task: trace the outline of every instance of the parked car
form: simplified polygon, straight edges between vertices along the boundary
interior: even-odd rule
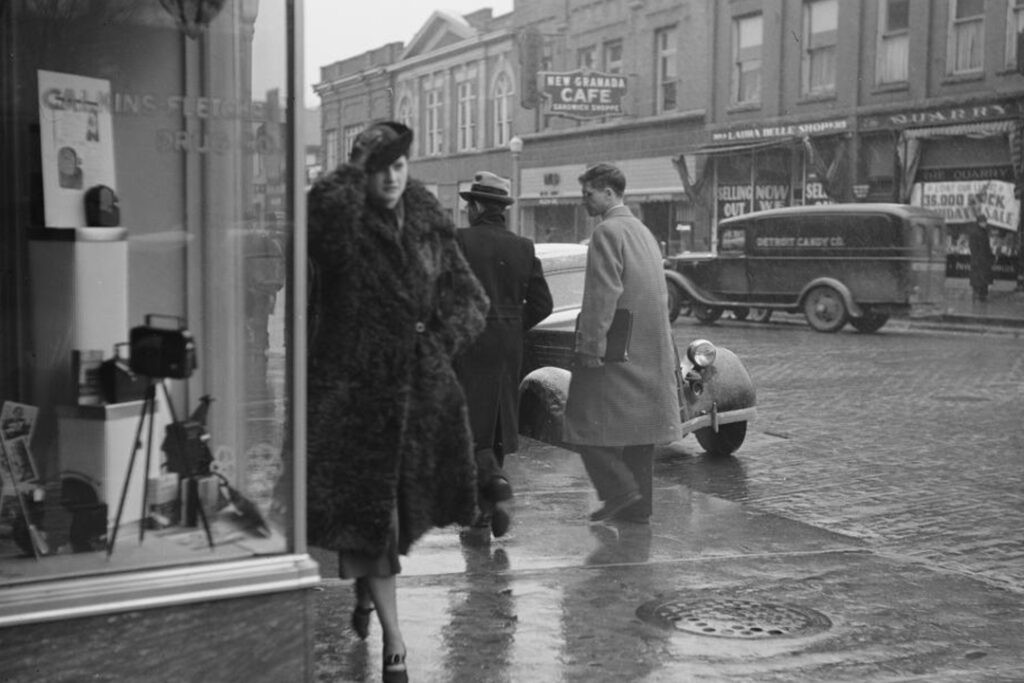
[[[934,303],[941,294],[945,273],[944,218],[921,207],[896,204],[854,204],[784,207],[722,220],[717,229],[718,254],[689,254],[666,259],[666,277],[670,292],[669,315],[673,322],[686,305],[699,322],[712,324],[727,310],[739,319],[767,320],[773,311],[802,312],[813,330],[835,333],[848,322],[859,332],[876,332],[894,315],[907,315],[912,306]]]
[[[579,244],[537,244],[536,249],[552,294],[554,311],[527,335],[524,350],[524,375],[520,384],[520,433],[543,442],[561,445],[564,411],[571,372],[575,322],[580,310],[583,294],[587,247]],[[747,426],[756,416],[756,393],[749,374],[737,355],[702,338],[691,342],[681,355],[675,378],[667,378],[679,387],[681,418],[684,435],[692,433],[707,453],[719,456],[730,455],[740,448],[746,436]]]

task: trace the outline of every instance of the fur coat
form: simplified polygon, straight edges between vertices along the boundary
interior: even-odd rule
[[[308,481],[307,519],[309,543],[320,547],[377,556],[385,549],[392,510],[398,508],[399,550],[403,555],[430,527],[471,523],[476,505],[476,474],[464,395],[452,370],[451,357],[482,331],[489,302],[456,245],[454,228],[431,193],[411,178],[401,199],[405,222],[399,232],[394,213],[366,202],[366,175],[358,168],[345,164],[315,183],[309,194],[309,252],[314,271],[313,316],[318,322],[311,336],[308,370]]]

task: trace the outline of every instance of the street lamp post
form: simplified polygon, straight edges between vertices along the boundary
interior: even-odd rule
[[[520,234],[521,226],[520,218],[521,214],[520,203],[520,175],[519,162],[524,143],[522,139],[518,136],[513,136],[509,141],[508,145],[512,158],[512,169],[513,197],[516,200],[511,212],[511,231],[515,234]]]

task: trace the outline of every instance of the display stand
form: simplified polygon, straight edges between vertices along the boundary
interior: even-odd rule
[[[41,228],[30,232],[29,254],[32,331],[29,374],[32,384],[32,402],[40,408],[33,450],[43,477],[52,481],[57,474],[74,473],[94,486],[98,498],[113,505],[117,500],[119,486],[130,451],[132,430],[142,401],[110,405],[78,406],[78,387],[72,363],[72,351],[100,351],[105,358],[113,355],[114,345],[128,339],[128,255],[127,230],[119,227],[87,227],[79,228]]]
[[[57,407],[60,473],[61,478],[76,477],[93,487],[100,502],[107,503],[107,527],[114,522],[116,508],[134,444],[133,439],[143,400],[120,403],[96,406],[61,406]],[[133,472],[125,507],[122,524],[141,520],[142,500],[146,473],[143,467],[137,467]],[[163,401],[158,396],[153,432],[162,436],[171,419]],[[159,461],[150,464],[149,476],[156,476],[159,472]]]

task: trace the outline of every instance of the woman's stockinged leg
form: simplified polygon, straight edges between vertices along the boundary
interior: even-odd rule
[[[400,629],[398,618],[396,582],[396,575],[384,577],[366,577],[367,584],[377,611],[378,619],[381,626],[383,639],[384,654],[405,654],[405,645]]]

